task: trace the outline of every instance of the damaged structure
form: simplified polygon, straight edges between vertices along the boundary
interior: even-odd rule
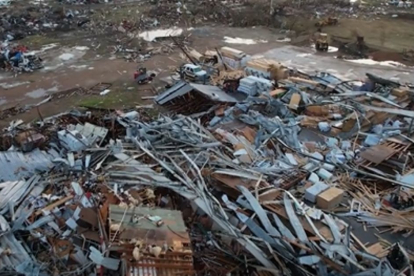
[[[364,84],[345,81],[327,73],[309,75],[285,68],[275,61],[250,61],[242,68],[246,56],[226,48],[219,64],[225,67],[233,53],[232,71],[226,69],[209,81],[220,86],[180,81],[156,97],[155,102],[170,112],[151,119],[142,114],[142,109],[122,111],[94,110],[72,111],[26,125],[13,123],[2,136],[0,159],[0,273],[16,273],[22,275],[331,275],[379,276],[413,275],[411,233],[414,228],[414,219],[412,215],[414,178],[412,157],[413,135],[412,87],[368,74]],[[227,89],[225,85],[229,81],[250,90]]]

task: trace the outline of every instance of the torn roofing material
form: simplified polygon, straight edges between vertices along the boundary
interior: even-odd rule
[[[180,81],[165,91],[157,97],[155,98],[155,102],[161,105],[165,104],[171,100],[184,95],[191,91],[193,89],[186,82],[182,81]]]
[[[89,143],[89,145],[93,145],[95,143],[99,140],[102,140],[106,136],[108,132],[107,128],[97,126],[89,123],[85,123],[84,125],[78,124],[76,126],[72,125],[69,126],[69,130],[76,130],[81,134],[86,137]]]
[[[14,151],[10,151],[0,152],[0,181],[10,181],[19,180],[23,178],[32,176],[36,172],[44,172],[49,170],[53,165],[53,160],[59,157],[59,153],[52,149],[47,152],[36,149],[34,151],[25,154],[21,152]]]
[[[217,86],[197,84],[193,83],[189,83],[181,81],[176,84],[164,92],[155,99],[156,103],[161,105],[165,104],[170,101],[186,94],[192,91],[196,91],[206,97],[212,101],[217,102],[224,102],[237,103],[238,99],[226,93]]]
[[[207,96],[210,100],[220,102],[224,102],[237,103],[238,101],[236,98],[224,92],[223,90],[216,86],[209,85],[205,85],[193,83],[190,83],[190,86],[195,90],[201,93],[205,96]]]
[[[0,236],[0,261],[1,267],[7,267],[15,269],[17,272],[24,273],[24,275],[45,275],[43,274],[39,274],[39,267],[37,267],[23,245],[17,240],[13,233],[8,233]],[[31,272],[25,271],[25,267],[28,267],[31,266]],[[6,272],[6,274],[0,273],[0,275],[8,275]],[[34,274],[30,273],[34,271]],[[8,253],[11,252],[11,254]]]

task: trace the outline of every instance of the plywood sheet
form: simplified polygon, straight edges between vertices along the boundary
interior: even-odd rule
[[[388,147],[384,145],[375,145],[377,146],[373,146],[362,152],[360,154],[361,157],[377,165],[389,158],[396,153],[395,149]]]

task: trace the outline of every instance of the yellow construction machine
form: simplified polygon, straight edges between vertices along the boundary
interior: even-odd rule
[[[337,18],[333,17],[328,17],[316,23],[315,24],[316,27],[321,28],[323,27],[337,25],[339,21],[338,20]]]
[[[326,52],[328,51],[329,45],[328,38],[328,34],[319,32],[318,31],[315,35],[315,48],[317,51]]]

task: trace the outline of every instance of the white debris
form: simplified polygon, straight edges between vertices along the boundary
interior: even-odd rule
[[[332,127],[328,124],[330,123],[324,122],[319,122],[318,125],[319,130],[323,132],[329,132],[331,128]]]
[[[55,28],[59,25],[57,24],[47,23],[43,23],[43,27],[48,28]]]
[[[314,184],[315,184],[320,181],[318,175],[312,172],[309,177],[308,180]]]
[[[288,159],[290,164],[295,166],[299,164],[297,162],[296,160],[293,155],[294,154],[288,153],[285,154],[287,158]]]
[[[67,61],[74,58],[74,55],[69,53],[63,53],[65,54],[61,54],[59,57],[59,59],[66,61]]]
[[[58,63],[60,64],[56,64],[51,66],[47,66],[42,69],[42,71],[51,71],[56,69],[64,65],[63,63]]]
[[[146,41],[153,41],[157,38],[167,37],[171,36],[174,37],[179,36],[183,33],[183,29],[179,28],[171,28],[169,29],[162,29],[150,31],[147,31],[139,34],[139,37],[143,38]]]
[[[333,177],[333,174],[326,170],[327,169],[322,168],[318,170],[317,173],[319,177],[325,180],[328,180]]]
[[[247,39],[236,37],[234,38],[226,36],[224,38],[224,42],[230,44],[242,44],[251,45],[259,43],[266,43],[269,41],[263,40],[259,40]]]
[[[326,184],[322,182],[317,182],[317,183],[310,187],[305,190],[305,199],[309,201],[310,202],[315,203],[318,195],[329,188],[330,187]]]
[[[275,40],[278,42],[291,42],[291,39],[286,37],[284,38]]]
[[[36,50],[25,53],[28,55],[36,55],[36,54],[45,52],[58,46],[60,45],[56,43],[50,43],[52,44],[47,44],[42,46],[40,50]]]
[[[76,50],[81,51],[85,51],[89,50],[89,47],[85,46],[77,46],[73,48]]]
[[[356,63],[368,65],[378,65],[392,67],[405,67],[407,66],[403,64],[398,62],[392,61],[375,61],[371,59],[359,59],[355,60],[347,60],[345,61]]]
[[[4,89],[8,89],[23,85],[31,83],[27,81],[24,82],[20,82],[6,83],[0,83],[0,87],[2,87]]]
[[[298,54],[297,57],[307,57],[313,55],[310,53],[301,53],[303,54]]]
[[[101,92],[100,91],[100,95],[105,95],[109,93],[110,91],[110,89],[107,89],[105,90]]]
[[[88,67],[88,65],[70,65],[69,68],[78,69],[84,69]]]

